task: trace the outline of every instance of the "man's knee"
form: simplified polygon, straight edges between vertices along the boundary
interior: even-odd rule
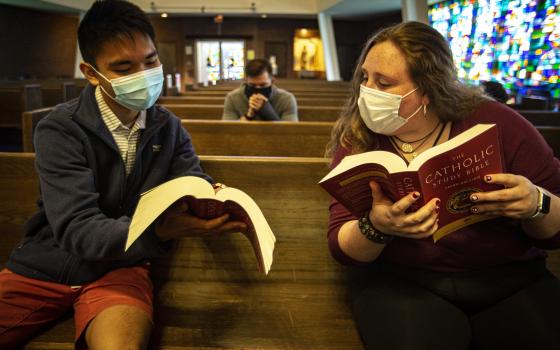
[[[119,349],[128,349],[133,350],[142,349],[146,349],[151,331],[152,325],[149,315],[143,310],[135,306],[123,305],[115,305],[103,311],[92,320],[88,326],[85,333],[85,339],[89,348],[93,350],[100,349],[106,350]]]

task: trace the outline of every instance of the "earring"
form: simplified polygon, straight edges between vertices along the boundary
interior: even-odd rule
[[[424,105],[423,107],[424,117],[426,117],[427,109],[427,105]]]

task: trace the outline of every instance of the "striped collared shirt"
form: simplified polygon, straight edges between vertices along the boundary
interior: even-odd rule
[[[146,111],[141,111],[132,125],[127,126],[122,123],[106,103],[98,86],[96,89],[95,94],[96,100],[103,120],[108,129],[111,133],[117,145],[126,169],[126,175],[129,175],[133,168],[135,162],[136,150],[140,132],[140,130],[145,129],[146,115]]]

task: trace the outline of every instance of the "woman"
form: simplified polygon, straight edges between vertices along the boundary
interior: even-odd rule
[[[385,29],[373,37],[365,46],[353,78],[353,95],[345,112],[335,126],[328,153],[333,159],[333,168],[347,155],[378,149],[393,152],[409,161],[422,152],[453,137],[479,123],[497,123],[501,139],[505,168],[504,174],[484,174],[485,181],[505,186],[500,190],[470,195],[473,214],[496,214],[500,217],[463,228],[434,243],[431,236],[438,228],[439,198],[433,198],[416,212],[406,213],[409,206],[419,199],[419,193],[413,192],[394,203],[382,193],[378,184],[371,182],[372,209],[361,218],[355,217],[335,200],[330,207],[329,246],[334,257],[343,264],[368,265],[369,284],[354,300],[355,321],[367,349],[557,349],[560,345],[558,318],[560,314],[560,283],[545,267],[546,254],[543,249],[560,247],[560,179],[560,165],[551,150],[535,128],[514,111],[484,95],[480,90],[464,86],[458,80],[450,50],[444,38],[430,26],[416,22],[407,22]]]

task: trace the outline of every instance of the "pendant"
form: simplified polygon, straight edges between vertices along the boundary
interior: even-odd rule
[[[401,148],[402,151],[406,153],[410,153],[414,151],[413,146],[408,143],[402,143]]]

